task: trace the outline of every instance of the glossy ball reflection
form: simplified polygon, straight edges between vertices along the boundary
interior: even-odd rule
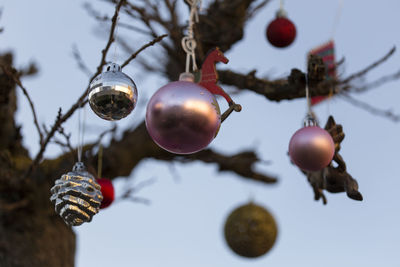
[[[114,63],[107,66],[106,71],[100,74],[91,82],[89,90],[89,102],[92,109],[100,118],[107,120],[119,120],[129,115],[136,105],[138,96],[136,85],[131,78],[122,72],[120,66]]]
[[[292,137],[289,144],[289,154],[291,159],[297,166],[303,170],[308,171],[317,171],[322,169],[328,165],[333,158],[335,152],[335,148],[333,140],[330,134],[325,130],[317,126],[308,126],[298,130]]]
[[[232,212],[227,219],[225,224],[224,231],[225,238],[230,248],[237,254],[244,257],[253,258],[261,256],[267,253],[274,246],[277,236],[278,229],[274,217],[269,212],[269,211],[262,207],[253,203],[249,203],[239,207]]]
[[[203,87],[195,83],[187,81],[176,81],[168,84],[160,88],[152,97],[147,105],[146,118],[146,126],[149,133],[153,140],[162,148],[170,152],[178,154],[187,154],[194,153],[203,149],[213,140],[217,133],[221,123],[219,106],[213,94]]]

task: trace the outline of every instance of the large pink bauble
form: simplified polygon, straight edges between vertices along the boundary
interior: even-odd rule
[[[214,138],[219,129],[221,123],[219,106],[213,94],[203,87],[195,83],[186,81],[176,81],[168,84],[160,88],[152,97],[147,105],[146,118],[146,126],[149,133],[152,138],[159,146],[168,151],[178,154],[190,154],[204,149]]]
[[[335,152],[335,148],[333,140],[330,134],[325,130],[317,126],[308,126],[298,130],[292,137],[289,144],[289,154],[291,159],[297,166],[303,170],[308,171],[317,171],[322,169],[328,165],[333,158]]]

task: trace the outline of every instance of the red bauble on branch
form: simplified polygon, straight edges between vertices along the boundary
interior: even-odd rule
[[[266,30],[266,35],[269,42],[274,46],[280,48],[284,48],[290,45],[295,40],[296,34],[296,28],[293,22],[287,18],[285,12],[282,10],[278,10],[276,17],[268,26]]]
[[[102,209],[107,207],[111,205],[114,200],[114,188],[112,182],[108,179],[102,178],[98,178],[97,180],[98,184],[100,184],[103,197],[100,208]]]

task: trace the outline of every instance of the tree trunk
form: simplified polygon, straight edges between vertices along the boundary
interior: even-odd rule
[[[30,203],[23,207],[4,212],[3,210],[0,217],[0,266],[5,267],[27,267],[25,266],[36,267],[52,266],[63,267],[73,267],[75,255],[75,235],[70,227],[68,227],[54,211],[47,197],[49,193],[39,196],[36,194],[33,196],[42,198],[32,207]],[[19,202],[25,205],[26,202]]]
[[[53,182],[58,177],[50,177],[56,175],[49,170],[53,166],[49,164],[40,167],[30,176],[25,178],[26,172],[32,161],[28,155],[27,151],[22,145],[19,127],[15,125],[14,116],[16,109],[16,103],[15,84],[12,79],[3,73],[0,68],[0,126],[0,173],[0,267],[48,267],[73,267],[75,254],[75,236],[73,232],[54,211],[54,207],[49,200],[50,194],[49,190]],[[0,63],[19,75],[12,68],[12,54],[0,55]]]

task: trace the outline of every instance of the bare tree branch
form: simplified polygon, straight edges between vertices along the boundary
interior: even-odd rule
[[[269,0],[264,0],[258,4],[249,11],[246,17],[246,20],[248,20],[256,15],[256,13],[260,10],[267,4],[271,1]]]
[[[57,131],[60,126],[71,117],[76,110],[83,107],[87,102],[86,96],[89,89],[89,84],[86,89],[83,93],[78,99],[76,103],[72,105],[66,113],[62,114],[60,110],[56,119],[53,125],[46,136],[41,146],[39,151],[32,162],[31,166],[28,170],[26,176],[27,178],[33,169],[41,160],[43,156],[45,150],[47,146],[51,139]],[[121,0],[117,6],[116,6],[112,21],[109,38],[107,43],[105,47],[102,51],[102,56],[98,67],[96,73],[91,77],[90,81],[94,79],[98,75],[101,73],[103,67],[106,63],[105,59],[109,50],[110,46],[114,39],[114,33],[116,26],[118,16],[122,3],[123,5],[124,0]],[[150,45],[146,46],[140,50],[142,51]]]
[[[265,174],[257,171],[254,168],[257,163],[263,162],[254,151],[244,151],[230,155],[221,154],[211,149],[207,149],[190,155],[179,155],[168,152],[164,150],[155,144],[148,134],[144,122],[132,130],[125,131],[120,140],[112,139],[108,146],[104,146],[103,151],[103,159],[102,170],[103,176],[112,179],[119,177],[126,177],[130,175],[132,171],[142,160],[149,159],[154,159],[169,162],[178,162],[187,163],[197,161],[217,165],[219,171],[229,171],[235,173],[241,177],[247,179],[267,184],[271,184],[277,182],[277,178]],[[70,169],[71,159],[70,155],[63,155],[58,158],[51,160],[45,160],[41,165],[46,166],[47,177],[54,179],[60,175],[66,166]],[[87,151],[86,156],[86,163],[89,168],[95,170],[98,162],[97,154],[94,154],[93,148],[96,144],[90,144],[85,146],[83,150]]]
[[[20,87],[22,91],[29,103],[32,112],[34,124],[37,130],[39,137],[39,144],[42,145],[43,143],[43,134],[38,121],[35,108],[32,100],[27,90],[23,85],[19,78],[15,75],[13,71],[1,63],[0,66],[5,74],[12,78],[16,84]]]
[[[67,134],[67,132],[66,134],[64,128],[60,126],[57,131],[65,140],[66,141],[62,141],[58,139],[54,139],[54,143],[58,144],[59,145],[68,149],[71,154],[75,153],[74,152],[74,150],[71,144],[71,133]]]
[[[3,12],[3,8],[0,8],[0,19],[1,17]],[[0,27],[0,32],[1,34],[4,30],[4,28],[2,27]]]
[[[367,103],[361,101],[352,97],[349,93],[342,92],[340,95],[344,100],[350,103],[355,106],[360,108],[374,115],[383,117],[393,121],[394,122],[399,122],[400,120],[400,114],[395,114],[390,110],[385,110],[377,108]]]
[[[125,61],[121,66],[121,68],[123,68],[127,65],[134,59],[136,58],[138,54],[147,48],[154,45],[159,42],[164,38],[168,36],[168,34],[163,34],[165,35],[157,36],[155,39],[144,45],[140,48],[127,59]]]
[[[107,177],[111,179],[122,176],[129,176],[133,168],[144,159],[149,158],[165,161],[173,161],[184,162],[201,161],[205,163],[213,163],[218,165],[220,171],[231,171],[245,178],[265,183],[275,183],[277,179],[273,177],[257,172],[253,168],[256,163],[261,161],[255,153],[251,151],[245,151],[232,155],[226,155],[216,152],[211,149],[207,149],[190,155],[181,155],[173,154],[162,149],[154,143],[148,134],[144,122],[133,130],[125,132],[121,140],[112,140],[108,147],[104,147],[103,152],[103,174]],[[88,157],[88,162],[94,167],[97,161],[97,156]]]
[[[375,68],[386,61],[387,60],[393,55],[396,49],[396,47],[393,47],[389,52],[380,59],[374,62],[370,65],[360,71],[353,74],[348,77],[340,82],[342,84],[347,84],[351,81],[355,79],[363,76],[369,72],[371,70]]]
[[[106,63],[106,57],[111,45],[114,41],[115,40],[114,35],[118,20],[119,11],[120,11],[122,5],[124,4],[125,0],[120,0],[115,9],[115,11],[111,21],[112,22],[107,43],[105,47],[102,51],[102,56],[99,64],[96,73],[101,73],[102,69],[102,68]],[[97,76],[96,74],[94,77]]]
[[[354,92],[359,93],[368,91],[368,90],[376,88],[381,86],[386,83],[400,79],[400,70],[397,71],[397,72],[381,77],[378,79],[374,81],[368,83],[360,87],[355,87],[354,85],[351,89],[351,92]]]
[[[131,187],[129,187],[126,189],[125,190],[120,197],[114,201],[129,200],[136,202],[138,202],[144,204],[150,204],[150,201],[147,199],[139,197],[136,196],[137,193],[144,188],[149,186],[155,183],[156,181],[156,179],[154,178],[150,178],[150,179],[143,181]]]
[[[72,50],[73,56],[76,61],[78,65],[78,68],[89,77],[93,76],[92,75],[92,73],[85,63],[82,57],[76,44],[74,46],[73,44]]]
[[[255,71],[252,71],[247,74],[242,74],[227,70],[218,71],[219,77],[219,81],[224,84],[234,86],[242,90],[249,90],[264,96],[270,100],[275,101],[288,100],[303,97],[305,97],[305,74],[297,69],[292,69],[291,73],[287,80],[284,79],[273,81],[257,78],[255,75]],[[322,87],[317,91],[323,95],[329,95],[329,88]],[[314,95],[316,90],[313,88],[310,93]]]

